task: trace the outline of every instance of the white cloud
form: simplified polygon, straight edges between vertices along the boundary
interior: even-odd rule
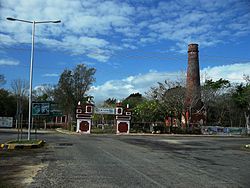
[[[160,19],[153,20],[148,22],[148,26],[149,32],[157,33],[157,39],[170,40],[174,41],[181,52],[185,49],[188,43],[194,42],[199,43],[201,47],[214,46],[227,40],[232,40],[241,36],[247,36],[250,32],[249,22],[250,16],[248,8],[249,7],[249,3],[242,1],[233,0],[225,2],[223,1],[202,1],[202,3],[199,1],[188,1],[182,0],[181,2],[177,1],[160,2],[157,8],[154,9],[153,14]],[[177,45],[182,44],[184,45]]]
[[[8,21],[1,16],[12,17],[17,17],[21,19],[36,20],[43,20],[58,19],[62,20],[62,24],[38,24],[36,28],[36,42],[44,45],[49,48],[60,50],[68,51],[74,55],[84,55],[102,62],[108,61],[115,51],[125,48],[135,49],[142,45],[153,43],[164,40],[174,41],[176,50],[183,51],[191,41],[199,43],[201,47],[213,46],[228,40],[233,40],[239,37],[246,36],[250,33],[250,14],[248,9],[249,5],[248,1],[228,0],[227,2],[214,0],[204,1],[195,0],[191,2],[188,0],[174,1],[176,0],[165,1],[163,0],[153,5],[152,1],[139,1],[135,4],[130,1],[112,1],[90,0],[86,1],[82,0],[77,1],[57,0],[45,0],[41,1],[29,0],[22,1],[16,0],[6,0],[2,5],[1,10],[0,35],[2,44],[6,45],[10,45],[23,43],[30,44],[31,32],[31,24]],[[96,51],[101,51],[95,55]]]
[[[56,73],[48,73],[41,76],[45,77],[56,77],[60,76]]]
[[[221,78],[226,79],[232,82],[244,82],[243,76],[244,74],[249,75],[250,75],[250,62],[248,63],[239,63],[235,64],[218,66],[212,67],[208,67],[201,70],[201,74],[204,75],[202,80],[204,83],[204,79],[210,79],[217,80]]]
[[[158,72],[154,70],[150,70],[147,74],[140,74],[132,76],[129,76],[123,79],[119,80],[111,80],[104,83],[103,85],[93,86],[89,92],[89,94],[94,96],[96,103],[102,102],[109,98],[115,98],[120,100],[125,98],[131,94],[138,92],[144,95],[151,87],[156,86],[158,82],[163,82],[166,80],[170,80],[185,81],[185,73],[181,72]],[[210,79],[217,80],[221,78],[229,80],[231,82],[244,82],[243,78],[243,74],[250,75],[250,62],[248,63],[241,63],[229,65],[210,67],[205,68],[201,70],[201,80],[203,83],[206,75],[206,79]]]
[[[26,20],[55,20],[59,19],[62,20],[62,24],[36,24],[36,41],[37,45],[42,44],[53,49],[68,51],[75,55],[84,55],[102,62],[108,61],[114,50],[118,50],[117,45],[109,42],[107,36],[110,38],[114,35],[114,31],[126,35],[133,30],[134,26],[131,22],[130,16],[134,13],[134,8],[126,3],[111,1],[102,2],[94,0],[87,1],[67,1],[57,0],[53,1],[49,0],[39,1],[25,0],[27,1],[7,0],[1,8],[2,15],[6,15],[6,17],[15,17]],[[0,22],[0,33],[2,41],[5,45],[10,45],[23,43],[30,44],[31,32],[31,24],[18,22],[11,22],[6,20],[6,18],[1,18],[4,20]]]
[[[133,76],[128,76],[128,77],[121,80],[111,80],[106,82],[102,85],[97,86],[93,86],[89,92],[89,94],[94,96],[97,103],[105,100],[109,98],[112,98],[123,99],[130,95],[130,94],[139,92],[139,93],[143,94],[150,89],[150,87],[157,85],[157,82],[163,82],[167,79],[169,80],[178,79],[176,78],[182,74],[179,72],[171,72],[173,73],[165,72],[159,72],[150,70],[148,73],[144,74],[140,74]]]
[[[11,66],[15,66],[19,65],[19,61],[7,59],[0,59],[0,66],[3,65]]]

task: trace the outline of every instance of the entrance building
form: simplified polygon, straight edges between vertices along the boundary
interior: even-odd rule
[[[90,134],[92,124],[92,120],[94,111],[94,104],[93,104],[89,101],[88,101],[83,105],[79,102],[76,109],[76,113],[77,125],[76,132],[81,133],[85,133]]]
[[[123,133],[127,133],[127,135],[130,131],[130,127],[131,113],[131,109],[130,111],[128,104],[126,108],[123,107],[122,103],[118,102],[116,105],[115,113],[116,117],[116,123],[117,129],[116,133],[118,134]]]
[[[78,103],[76,110],[76,114],[77,124],[76,132],[81,133],[85,133],[90,134],[93,121],[92,121],[94,113],[97,114],[110,114],[115,116],[116,133],[119,134],[128,134],[130,131],[131,111],[131,110],[128,105],[125,108],[120,101],[117,103],[115,108],[94,108],[94,104],[89,101],[88,101],[84,104]]]

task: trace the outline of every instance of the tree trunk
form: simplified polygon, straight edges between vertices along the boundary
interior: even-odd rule
[[[21,114],[21,121],[20,119],[21,127],[20,125],[21,132],[20,137],[22,141],[23,128],[23,114]]]
[[[249,115],[246,111],[245,113],[244,111],[245,119],[246,132],[249,136],[250,134],[250,130],[249,119]]]
[[[71,114],[69,113],[68,112],[68,117],[67,130],[71,130],[72,120]]]
[[[231,117],[230,118],[230,127],[233,127],[233,121]]]

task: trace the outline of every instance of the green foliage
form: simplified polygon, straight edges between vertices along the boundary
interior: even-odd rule
[[[207,80],[205,82],[204,87],[210,88],[214,90],[216,90],[226,87],[230,87],[230,82],[227,80],[220,78],[219,80],[215,81],[211,80],[213,79]]]
[[[145,100],[140,93],[134,93],[130,95],[125,99],[124,99],[122,103],[125,105],[129,104],[130,109],[131,108],[134,108],[135,107],[141,103]]]
[[[112,126],[105,126],[105,128],[104,129],[100,128],[94,127],[91,128],[91,133],[94,134],[115,134],[116,132],[116,128]]]
[[[36,101],[54,101],[54,97],[55,87],[53,85],[47,84],[43,84],[43,85],[39,87],[35,90],[33,92],[33,99]]]
[[[165,114],[160,110],[162,109],[158,107],[160,106],[158,102],[153,100],[146,100],[142,103],[137,105],[133,110],[133,115],[134,121],[150,122],[163,121],[164,121]]]
[[[182,85],[180,82],[165,81],[164,83],[158,83],[158,87],[151,88],[150,92],[150,96],[153,100],[157,102],[160,113],[161,111],[162,121],[163,121],[166,115],[174,116],[175,117],[181,121],[182,113],[184,112],[185,102],[185,94],[186,90]]]
[[[116,103],[117,103],[117,99],[113,98],[107,98],[109,99],[105,100],[103,106],[106,107],[115,107]]]
[[[90,88],[90,87],[94,82],[95,80],[94,75],[96,71],[94,68],[89,68],[83,64],[79,64],[75,69],[71,70],[64,70],[64,71],[61,75],[56,89],[55,90],[55,100],[59,105],[65,113],[70,114],[74,117],[75,109],[76,106],[79,101],[85,101],[87,96],[86,97],[86,93]]]
[[[250,103],[250,86],[249,84],[245,86],[242,84],[236,86],[236,89],[232,96],[237,106],[238,106],[243,109],[247,109],[245,108],[249,107]]]
[[[42,141],[40,140],[16,140],[8,142],[8,144],[38,144]]]
[[[16,100],[14,96],[8,91],[3,89],[0,89],[0,116],[5,116],[14,117],[16,113]]]

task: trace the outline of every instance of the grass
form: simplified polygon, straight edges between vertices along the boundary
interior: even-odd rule
[[[8,142],[8,144],[40,144],[38,143],[42,140],[23,140],[17,141],[19,140],[16,140]]]
[[[116,133],[116,129],[115,129],[111,127],[105,127],[104,129],[93,127],[91,129],[91,133],[94,134],[115,134]]]
[[[1,182],[1,178],[0,181],[0,188],[12,188],[14,186],[7,184],[9,183],[5,183]]]

